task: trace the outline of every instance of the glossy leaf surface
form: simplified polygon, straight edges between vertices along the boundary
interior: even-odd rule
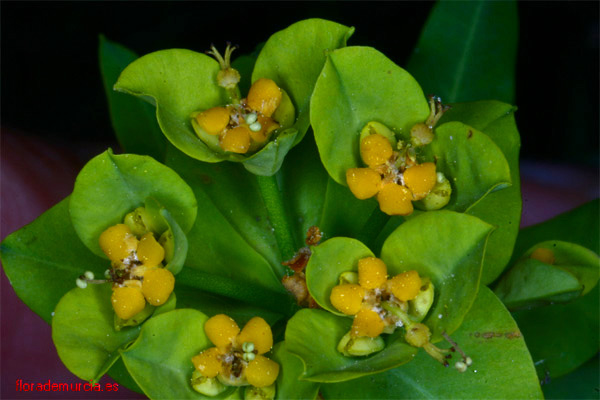
[[[35,221],[6,237],[1,246],[2,264],[5,272],[18,296],[35,312],[43,318],[46,322],[50,323],[52,312],[63,295],[75,287],[75,281],[85,270],[89,270],[98,276],[102,276],[104,272],[110,265],[108,261],[93,254],[81,241],[72,226],[69,214],[69,198],[66,198],[36,219]],[[63,246],[68,246],[67,252]]]
[[[599,295],[599,286],[597,285],[590,293],[567,304],[556,304],[529,310],[524,310],[512,313],[522,331],[537,368],[541,380],[549,376],[552,378],[564,375],[581,365],[596,354],[599,350],[600,314]],[[543,223],[523,229],[519,234],[515,248],[515,253],[520,255],[537,243],[549,240],[562,240],[576,243],[590,249],[598,255],[600,244],[598,237],[599,230],[598,199]]]
[[[350,330],[353,321],[349,318],[339,317],[325,310],[301,309],[289,320],[286,331],[285,340],[288,351],[301,359],[304,364],[303,379],[319,382],[339,382],[377,373],[395,367],[412,360],[417,349],[406,344],[403,340],[399,339],[399,331],[392,335],[385,335],[386,346],[383,350],[366,357],[346,357],[337,350],[338,341]]]
[[[114,91],[113,87],[117,80],[119,75],[127,65],[137,59],[138,55],[121,45],[106,39],[101,34],[99,45],[99,58],[105,92],[107,97],[112,125],[118,140],[124,152],[137,154],[148,155],[161,162],[164,161],[166,140],[159,127],[156,120],[154,107],[144,101]]]
[[[470,206],[466,212],[483,220],[496,227],[490,236],[487,246],[481,280],[483,284],[488,284],[495,280],[506,266],[511,256],[518,232],[521,215],[522,204],[520,186],[519,163],[519,156],[520,140],[514,117],[515,107],[495,101],[480,101],[478,102],[453,104],[451,109],[444,114],[441,122],[458,121],[463,123],[483,132],[502,150],[510,168],[510,180],[512,184],[508,187],[489,193],[475,204]]]
[[[368,121],[379,121],[395,132],[397,137],[405,139],[409,138],[410,128],[416,123],[425,121],[429,113],[429,106],[418,83],[405,71],[375,49],[367,47],[348,47],[331,52],[317,81],[310,106],[311,122],[323,164],[332,178],[342,185],[346,184],[345,173],[347,169],[362,166],[359,151],[359,133]]]
[[[140,387],[149,398],[201,399],[206,397],[193,390],[190,381],[194,367],[190,359],[203,350],[212,346],[204,332],[204,324],[209,317],[198,311],[187,309],[180,309],[154,317],[145,323],[136,341],[122,353],[123,360],[129,372]]]
[[[86,246],[97,255],[105,257],[98,243],[99,236],[108,227],[122,222],[126,214],[143,205],[148,197],[152,197],[168,210],[184,232],[189,231],[196,217],[197,205],[192,190],[175,172],[147,156],[126,155],[115,155],[109,150],[97,156],[87,163],[77,177],[69,208],[73,225],[79,236]]]
[[[586,295],[566,304],[556,304],[529,310],[523,310],[512,313],[517,322],[527,343],[528,348],[536,365],[539,377],[543,379],[547,376],[552,378],[561,376],[574,370],[596,354],[599,350],[600,314],[598,299],[600,295],[599,287],[598,285]]]
[[[510,310],[515,310],[523,308],[533,308],[537,306],[562,302],[567,302],[587,293],[597,284],[600,274],[600,267],[598,255],[583,247],[575,244],[559,241],[548,241],[538,244],[524,254],[517,264],[510,269],[502,278],[496,287],[495,292]],[[539,248],[551,250],[555,260],[552,265],[530,258],[533,251]]]
[[[399,226],[387,239],[382,248],[381,257],[388,267],[388,274],[393,275],[409,270],[416,270],[420,276],[429,277],[434,284],[435,292],[434,304],[423,322],[431,328],[433,343],[442,339],[441,332],[451,334],[459,327],[477,295],[484,252],[489,234],[493,231],[493,227],[475,217],[448,211],[423,213]]]
[[[311,226],[318,226],[323,234],[323,240],[337,236],[357,237],[361,231],[373,209],[378,206],[375,201],[362,201],[356,198],[346,186],[340,185],[331,179],[321,163],[313,136],[310,134],[288,154],[287,160],[281,171],[282,191],[289,208],[292,220],[296,229],[296,236],[303,239]]]
[[[337,23],[321,19],[308,19],[294,24],[283,30],[276,33],[269,38],[258,56],[252,76],[252,81],[262,78],[271,78],[291,97],[296,109],[297,121],[294,127],[298,130],[298,134],[293,144],[300,142],[309,127],[309,102],[314,86],[326,60],[327,54],[336,49],[345,47],[347,41],[355,29]]]
[[[510,172],[508,164],[502,152],[489,137],[469,126],[458,122],[450,122],[435,128],[435,139],[425,150],[429,158],[436,161],[436,170],[443,173],[452,185],[452,194],[450,202],[445,208],[462,212],[477,202],[490,192],[504,188],[510,185]]]
[[[120,356],[119,349],[135,339],[139,332],[140,327],[128,327],[115,332],[113,321],[114,313],[111,303],[111,284],[102,284],[100,285],[90,285],[85,289],[75,288],[68,292],[57,305],[52,322],[52,337],[61,360],[69,370],[80,378],[88,381],[92,379],[96,382],[103,375]]]
[[[275,239],[256,182],[256,178],[239,165],[231,163],[215,164],[200,163],[171,147],[168,152],[167,162],[193,189],[200,213],[187,237],[189,242],[189,247],[186,267],[192,268],[242,281],[246,280],[254,284],[281,291],[282,289],[279,279],[283,276],[284,270],[280,263]]]
[[[543,398],[542,394],[532,361],[516,324],[502,304],[488,288],[482,286],[476,300],[461,327],[451,336],[473,360],[473,365],[463,374],[452,368],[444,368],[421,349],[413,361],[398,368],[376,375],[338,384],[322,384],[321,390],[325,398],[376,399],[454,398],[458,399],[471,398]]]
[[[407,67],[422,85],[427,93],[433,93],[447,102],[469,101],[495,99],[511,103],[514,101],[515,83],[515,64],[518,40],[518,26],[517,5],[515,1],[495,2],[482,0],[478,1],[462,2],[440,1],[433,8]]]
[[[280,342],[274,346],[272,359],[280,364],[280,371],[277,380],[277,393],[276,398],[281,399],[288,399],[293,400],[308,399],[313,400],[317,397],[319,389],[319,383],[299,379],[303,372],[303,363],[299,358],[287,351],[285,342]]]

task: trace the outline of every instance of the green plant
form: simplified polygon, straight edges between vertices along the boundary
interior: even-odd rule
[[[77,377],[95,381],[105,373],[116,373],[116,361],[122,357],[129,376],[123,383],[153,398],[202,398],[191,388],[192,357],[211,345],[204,332],[207,317],[227,313],[241,325],[259,315],[273,328],[276,343],[271,356],[280,366],[275,397],[282,398],[315,398],[319,392],[326,398],[467,397],[541,397],[539,378],[559,376],[577,368],[597,352],[597,285],[598,277],[597,202],[542,226],[517,232],[521,209],[518,163],[519,139],[511,105],[497,101],[456,102],[481,98],[474,88],[485,88],[485,97],[512,102],[514,37],[496,40],[501,24],[514,18],[514,4],[475,3],[452,7],[442,2],[434,10],[408,67],[413,76],[371,47],[345,47],[353,29],[326,20],[304,20],[270,37],[254,61],[234,64],[243,79],[271,78],[290,98],[295,120],[250,156],[229,153],[210,146],[194,129],[195,113],[236,101],[232,89],[219,86],[219,64],[207,56],[184,50],[166,50],[139,58],[117,44],[101,39],[101,62],[106,85],[142,98],[153,105],[108,90],[112,118],[124,151],[154,156],[114,155],[110,150],[89,162],[78,177],[73,194],[30,225],[8,237],[2,244],[2,263],[19,296],[48,322],[52,313],[53,338],[63,362]],[[330,304],[330,293],[342,274],[356,270],[359,259],[380,255],[392,276],[411,269],[430,280],[434,289],[433,305],[422,321],[431,332],[431,343],[469,353],[452,361],[464,374],[443,367],[407,341],[402,328],[384,337],[383,350],[365,357],[350,357],[338,351],[337,345],[352,323]],[[75,289],[73,284],[85,269],[100,275],[109,267],[98,244],[98,236],[108,227],[121,222],[140,206],[150,215],[144,226],[158,235],[169,231],[173,238],[173,255],[165,267],[177,275],[173,298],[155,310],[145,323],[115,328],[109,284]],[[382,214],[374,200],[358,200],[346,186],[346,170],[361,167],[360,131],[373,120],[390,130],[390,143],[406,163],[434,163],[453,188],[443,211],[416,211],[404,216]],[[427,87],[453,105],[435,125],[432,143],[410,146],[412,128],[427,121],[431,108],[420,86]],[[502,12],[503,20],[491,19],[468,43],[435,33],[450,31],[456,18],[471,21]],[[301,309],[280,281],[294,276],[309,296],[298,303],[318,304],[322,309]],[[540,329],[540,321],[556,321],[559,314],[576,329],[568,331]],[[555,256],[554,264],[530,257],[535,248],[550,248]],[[559,337],[571,346],[567,356],[553,348],[552,341]],[[580,233],[578,218],[584,218],[596,240]],[[124,110],[134,109],[140,116],[132,130]],[[317,225],[326,240],[311,238],[300,240]],[[232,387],[221,395],[242,397],[243,392]],[[68,256],[54,245],[57,238],[69,249]],[[454,69],[451,55],[464,50]]]

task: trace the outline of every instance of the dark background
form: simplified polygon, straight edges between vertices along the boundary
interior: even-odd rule
[[[241,46],[238,54],[251,51],[271,34],[301,19],[319,17],[357,27],[349,45],[367,45],[375,47],[401,66],[405,65],[433,3],[427,2],[198,2],[60,3],[2,2],[2,126],[17,128],[45,136],[51,140],[104,142],[114,140],[97,61],[98,34],[103,33],[109,39],[120,43],[142,55],[156,50],[170,48],[186,48],[204,52],[213,41],[221,48],[226,40]],[[521,2],[519,6],[521,36],[518,59],[516,104],[519,108],[517,119],[522,134],[522,158],[559,162],[566,162],[596,167],[598,162],[598,14],[599,2]]]

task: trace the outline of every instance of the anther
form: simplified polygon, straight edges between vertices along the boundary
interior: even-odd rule
[[[460,372],[465,372],[467,369],[467,364],[461,361],[459,361],[455,363],[455,368]]]
[[[254,132],[257,132],[261,130],[262,129],[262,125],[258,121],[249,125],[249,129]]]
[[[86,281],[79,278],[76,279],[76,284],[79,288],[84,289],[87,287],[87,283]]]
[[[245,116],[245,121],[250,125],[254,124],[257,120],[257,114],[255,113],[250,113]]]

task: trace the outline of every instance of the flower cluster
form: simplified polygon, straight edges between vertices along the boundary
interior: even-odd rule
[[[100,235],[99,242],[101,248],[111,261],[111,269],[106,272],[107,279],[113,283],[111,300],[113,308],[117,316],[123,320],[129,320],[141,312],[146,306],[146,302],[153,306],[160,306],[168,300],[174,288],[175,279],[172,273],[163,267],[162,263],[165,258],[165,249],[161,243],[165,244],[168,239],[168,232],[164,233],[157,242],[153,232],[144,229],[140,229],[140,225],[127,224],[136,215],[143,213],[143,209],[138,209],[125,218],[125,223],[112,226],[107,229]]]
[[[426,122],[417,124],[411,129],[411,143],[404,143],[401,139],[397,141],[394,133],[387,127],[379,122],[373,121],[367,123],[360,133],[360,153],[362,161],[366,164],[367,168],[351,168],[346,171],[346,181],[353,194],[360,199],[367,199],[376,195],[381,211],[389,215],[410,215],[413,211],[413,201],[421,201],[420,205],[427,210],[432,210],[444,207],[450,199],[451,187],[449,182],[441,172],[436,172],[436,166],[433,162],[418,163],[415,149],[428,144],[433,140],[433,128],[446,109],[436,100],[432,98],[430,102],[431,106],[431,114]]]
[[[204,329],[208,338],[216,346],[205,350],[192,358],[195,369],[192,379],[192,385],[195,390],[205,395],[214,396],[226,390],[226,386],[244,386],[251,385],[255,388],[262,389],[262,392],[274,392],[274,383],[279,373],[279,364],[264,356],[273,347],[273,340],[271,328],[263,318],[255,317],[248,321],[241,331],[235,321],[227,315],[221,314],[211,317],[205,324]]]

